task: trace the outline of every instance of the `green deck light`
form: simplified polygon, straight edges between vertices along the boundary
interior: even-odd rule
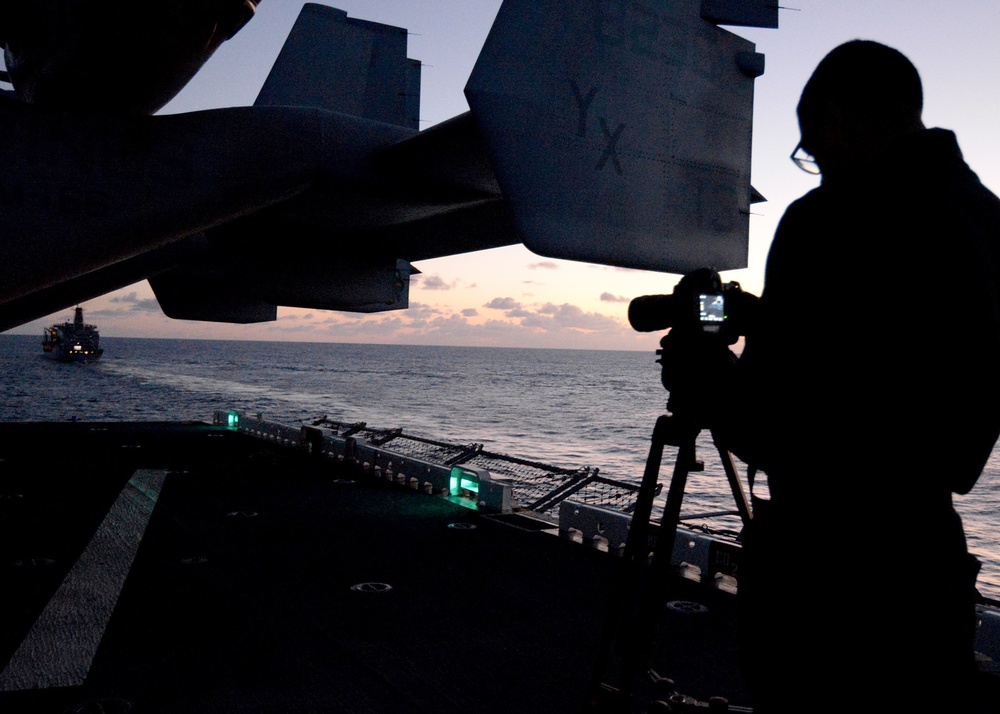
[[[449,494],[455,496],[461,496],[465,490],[472,493],[478,494],[479,490],[479,483],[476,475],[466,471],[460,467],[455,466],[451,469]]]
[[[227,422],[228,428],[234,429],[238,429],[239,425],[240,417],[238,412],[234,410],[230,410],[228,413]]]

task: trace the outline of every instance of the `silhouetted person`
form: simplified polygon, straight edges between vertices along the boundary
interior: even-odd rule
[[[971,711],[975,680],[974,642],[977,561],[967,551],[962,524],[952,505],[952,493],[966,493],[976,481],[1000,431],[1000,202],[964,163],[953,132],[922,125],[922,87],[917,71],[901,53],[874,42],[854,41],[836,48],[820,63],[804,89],[798,108],[802,151],[812,155],[822,184],[787,208],[770,249],[758,318],[739,363],[729,372],[731,404],[718,415],[735,453],[766,472],[771,498],[747,530],[739,581],[747,675],[757,712],[829,712]]]

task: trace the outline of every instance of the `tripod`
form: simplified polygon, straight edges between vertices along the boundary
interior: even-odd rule
[[[662,415],[657,419],[621,564],[623,572],[616,591],[602,640],[588,698],[590,712],[622,714],[630,711],[635,680],[648,665],[656,614],[663,604],[683,498],[689,472],[702,470],[703,466],[696,458],[695,442],[702,429],[674,415]],[[650,521],[664,449],[667,445],[679,447],[655,548],[650,559]],[[752,516],[748,498],[730,453],[723,448],[712,429],[712,436],[724,468],[736,505],[736,511],[746,526]],[[616,649],[620,656],[620,678],[616,687],[605,680]],[[747,474],[752,487],[753,471],[752,466]],[[702,514],[707,517],[731,512]]]

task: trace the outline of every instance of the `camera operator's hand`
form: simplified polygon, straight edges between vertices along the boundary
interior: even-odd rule
[[[732,379],[737,357],[717,336],[674,329],[661,339],[660,359],[662,384],[669,392],[668,408],[673,414],[695,421],[700,426],[710,426],[727,390],[727,384]]]

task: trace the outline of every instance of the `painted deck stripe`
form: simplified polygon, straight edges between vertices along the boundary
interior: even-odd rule
[[[13,691],[78,686],[84,683],[143,537],[167,473],[159,470],[137,470],[113,505],[87,547],[72,568],[0,676],[0,691]]]

